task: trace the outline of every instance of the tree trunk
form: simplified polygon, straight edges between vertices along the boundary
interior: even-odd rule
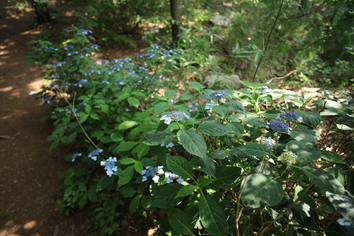
[[[170,0],[170,8],[172,19],[172,28],[171,26],[172,32],[172,38],[174,43],[177,44],[179,38],[180,32],[180,28],[182,15],[181,8],[181,0]]]

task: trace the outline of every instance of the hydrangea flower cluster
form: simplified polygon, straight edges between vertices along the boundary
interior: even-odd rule
[[[191,112],[197,110],[198,108],[197,109],[198,103],[194,101],[190,101],[189,100],[188,105],[189,110],[187,111]]]
[[[164,115],[160,118],[160,120],[164,120],[164,123],[168,125],[169,124],[173,121],[179,121],[183,119],[184,118],[189,119],[189,115],[188,117],[184,112],[172,111],[171,113]]]
[[[271,120],[269,123],[270,128],[275,131],[278,132],[283,132],[287,133],[291,131],[291,128],[283,122],[278,120]]]
[[[290,165],[295,164],[296,162],[297,155],[291,151],[287,151],[282,153],[281,154],[277,159],[279,161],[285,164]]]
[[[159,146],[163,147],[170,148],[174,146],[174,143],[173,142],[169,142],[168,144],[163,143]]]
[[[95,161],[97,161],[97,156],[102,152],[104,151],[101,149],[96,149],[92,151],[88,156],[90,158]]]
[[[270,89],[266,86],[262,86],[260,90],[258,91],[263,94],[266,93],[268,93],[272,90]]]
[[[215,99],[220,99],[220,102],[224,103],[226,100],[225,98],[230,96],[226,91],[222,90],[218,90],[216,91],[212,91],[211,94],[210,92],[208,96],[209,98],[214,100]]]
[[[281,113],[279,116],[280,119],[285,119],[287,121],[296,121],[296,120],[300,122],[302,122],[302,117],[296,113],[290,111],[288,111],[284,113]]]
[[[273,149],[274,147],[275,141],[269,137],[268,138],[264,138],[263,137],[262,142],[270,148]]]
[[[347,232],[351,234],[349,235],[353,235],[354,231],[354,223],[351,221],[347,219],[343,218],[339,219],[338,218],[337,223]]]
[[[143,182],[147,181],[148,177],[152,177],[152,180],[156,183],[159,181],[160,177],[160,175],[164,175],[165,177],[166,183],[171,183],[175,180],[177,181],[175,182],[181,183],[185,180],[180,177],[180,176],[171,172],[166,172],[163,170],[163,166],[154,167],[150,166],[148,166],[141,172],[142,176],[142,180]]]
[[[101,161],[101,166],[104,166],[105,171],[106,169],[106,174],[110,177],[112,176],[114,172],[118,170],[118,168],[119,167],[115,166],[115,163],[117,162],[117,158],[115,157],[110,157],[105,161]]]

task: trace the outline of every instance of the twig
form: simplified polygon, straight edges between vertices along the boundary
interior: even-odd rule
[[[285,75],[280,77],[274,77],[270,79],[267,83],[268,84],[269,84],[273,81],[271,80],[282,79],[283,79],[287,77],[296,72],[297,72],[297,69],[296,69],[292,71],[291,71]]]

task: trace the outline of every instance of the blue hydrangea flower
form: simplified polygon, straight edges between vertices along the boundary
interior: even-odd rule
[[[170,148],[174,146],[173,142],[169,142],[167,145],[164,143],[163,143],[159,146],[163,147]]]
[[[72,162],[74,162],[78,156],[82,156],[82,153],[76,153],[72,155]]]
[[[213,101],[210,103],[206,103],[204,110],[205,108],[205,110],[209,110],[213,108],[212,107],[216,105]]]
[[[282,113],[279,115],[279,118],[284,119],[288,121],[293,121],[298,120],[300,122],[302,121],[302,117],[296,113],[290,111],[286,111],[288,112]]]
[[[169,99],[168,101],[172,104],[173,104],[177,103],[177,99]]]
[[[269,137],[267,138],[262,139],[263,143],[269,147],[269,148],[273,149],[274,148],[274,144],[275,144],[274,140]]]
[[[88,81],[85,79],[83,79],[74,84],[74,86],[80,87],[81,88],[83,84],[84,83]]]
[[[188,102],[189,113],[190,112],[197,110],[197,107],[198,103],[194,101],[192,101]]]
[[[101,149],[95,149],[97,150],[93,150],[88,156],[90,158],[95,161],[97,161],[97,156],[102,152],[104,151]]]
[[[216,91],[212,91],[208,96],[212,99],[223,99],[231,95],[228,94],[228,93],[223,90],[218,90]]]
[[[90,33],[91,35],[92,33],[92,31],[91,30],[81,29],[80,28],[80,32],[79,35],[80,33],[86,35]]]
[[[343,218],[342,219],[338,219],[337,222],[341,227],[343,230],[347,232],[351,235],[353,235],[354,231],[354,223],[351,221],[347,219]]]
[[[287,132],[291,131],[291,128],[283,122],[278,120],[271,120],[269,123],[270,128],[275,131],[278,132],[284,132],[289,133]]]
[[[166,183],[171,183],[175,180],[179,183],[181,183],[185,180],[183,179],[178,175],[170,172],[165,172]]]
[[[183,119],[184,118],[189,119],[189,115],[188,117],[184,112],[173,111],[169,114],[167,114],[161,117],[160,120],[164,120],[164,123],[168,125],[169,124],[174,120],[175,121],[179,121]]]
[[[270,89],[266,86],[262,86],[262,88],[258,91],[261,93],[269,93],[271,89]]]
[[[46,97],[42,99],[42,104],[49,103],[51,102],[49,101],[53,98],[51,97]]]
[[[118,170],[118,168],[119,167],[115,166],[115,163],[117,162],[117,158],[115,157],[110,157],[105,161],[101,161],[101,166],[104,166],[105,171],[106,169],[106,173],[110,178],[114,172]]]
[[[148,176],[149,177],[153,177],[153,180],[156,184],[158,182],[159,178],[160,177],[156,174],[162,174],[164,173],[163,168],[163,166],[154,167],[150,166],[148,166],[141,172],[142,176],[142,180],[143,182],[147,181]]]

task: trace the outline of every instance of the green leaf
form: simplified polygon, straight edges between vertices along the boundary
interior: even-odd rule
[[[310,142],[304,142],[292,140],[287,143],[286,148],[287,151],[291,151],[295,154],[297,155],[296,160],[296,162],[303,164],[309,163],[315,161],[321,157],[321,152],[319,148],[312,143]]]
[[[278,204],[284,196],[284,192],[280,183],[270,176],[258,173],[256,173],[248,176],[245,181],[244,186],[242,193],[241,198],[244,204],[250,207],[255,208],[259,208],[263,202],[271,206]]]
[[[96,192],[104,190],[107,186],[113,182],[113,178],[108,177],[110,176],[105,175],[104,176],[103,175],[99,181],[98,181],[96,189]]]
[[[197,130],[197,132],[211,136],[223,136],[231,132],[231,131],[227,125],[223,124],[218,121],[214,120],[209,120],[211,121],[206,121],[199,126]]]
[[[118,130],[125,130],[133,127],[139,124],[138,122],[129,120],[130,121],[125,121],[121,123],[118,127]]]
[[[134,163],[137,162],[135,159],[131,158],[123,158],[119,160],[120,163],[124,165],[129,165]]]
[[[218,188],[222,188],[225,189],[232,188],[236,186],[236,181],[240,178],[241,174],[241,168],[234,166],[221,166],[217,168],[216,167],[215,175],[215,179],[212,185]]]
[[[118,151],[128,151],[134,148],[139,142],[128,141],[124,141],[120,143],[117,148]]]
[[[140,159],[146,155],[149,151],[150,150],[150,146],[149,146],[145,144],[141,143],[139,144],[134,148],[132,152],[133,154],[136,153],[136,156]]]
[[[235,135],[239,135],[243,133],[245,129],[243,125],[240,123],[236,122],[232,122],[227,124],[232,133],[237,134]]]
[[[189,82],[188,85],[197,90],[200,91],[206,87],[201,84],[197,82]]]
[[[190,163],[184,158],[179,156],[168,156],[170,157],[166,157],[166,163],[168,168],[174,173],[180,176],[184,179],[188,179],[189,178],[193,179],[192,171],[192,167]]]
[[[126,167],[122,172],[122,176],[119,176],[118,184],[118,188],[122,187],[123,185],[128,184],[131,180],[134,174],[134,166],[131,165],[131,166]]]
[[[228,114],[229,110],[227,107],[221,106],[213,106],[212,109],[214,111],[218,114],[223,118]]]
[[[93,113],[89,114],[90,118],[94,119],[95,120],[100,120],[100,116],[96,113]]]
[[[225,159],[228,155],[228,153],[226,151],[222,150],[215,150],[213,153],[213,159]]]
[[[133,97],[128,97],[128,99],[127,100],[130,105],[135,107],[139,107],[140,103],[141,102],[137,99]]]
[[[192,100],[196,98],[193,94],[183,94],[178,98],[181,100]]]
[[[314,129],[315,128],[319,125],[322,120],[322,118],[320,114],[314,111],[309,111],[311,110],[305,111],[298,111],[297,109],[296,113],[300,115],[303,118],[303,122],[307,125]]]
[[[199,161],[201,168],[206,174],[210,176],[215,177],[215,163],[213,159],[207,156],[200,158]]]
[[[116,132],[118,133],[113,133],[110,135],[110,139],[114,142],[120,142],[124,140],[123,137],[122,133],[118,132],[120,133]]]
[[[176,205],[180,200],[180,198],[176,198],[176,196],[181,188],[184,187],[180,184],[176,183],[172,183],[172,184],[167,185],[162,188],[156,197],[153,203],[153,207],[164,208],[172,207]]]
[[[342,184],[330,174],[323,170],[319,168],[311,166],[305,166],[301,167],[301,169],[310,180],[315,180],[315,185],[316,185],[323,190],[332,193],[342,194],[346,192]]]
[[[242,113],[245,113],[246,111],[247,110],[243,107],[242,103],[234,100],[231,100],[229,101],[225,104],[229,106],[228,107],[230,110]]]
[[[160,114],[165,111],[169,109],[170,105],[168,102],[160,102],[158,103],[154,106],[154,110],[155,114]]]
[[[241,119],[245,124],[255,127],[266,127],[268,125],[266,121],[257,117],[248,117]]]
[[[268,155],[271,153],[271,150],[267,145],[263,144],[252,143],[242,146],[238,147],[237,149],[243,153],[244,153],[247,155],[260,157]]]
[[[318,142],[314,137],[313,135],[307,133],[301,132],[295,131],[297,130],[292,130],[290,134],[291,137],[297,141],[306,142],[318,143]]]
[[[58,140],[60,139],[56,140],[52,143],[51,143],[50,147],[50,151],[54,149],[59,143],[60,140]]]
[[[336,153],[329,151],[321,151],[321,158],[334,163],[342,164],[346,164],[345,160],[344,162],[344,157]]]
[[[84,114],[86,115],[82,115],[81,117],[78,117],[81,124],[83,123],[88,119],[89,115],[88,114]]]
[[[188,185],[183,186],[179,191],[176,197],[176,198],[181,197],[182,197],[190,195],[195,191],[196,187],[196,186],[188,184]]]
[[[199,205],[199,213],[201,221],[203,225],[209,234],[215,236],[227,236],[228,234],[228,227],[227,218],[223,210],[215,200],[213,200],[210,196],[206,196],[203,194],[201,194],[201,199]]]
[[[143,170],[144,169],[143,166],[142,162],[138,161],[139,162],[135,162],[134,165],[133,165],[136,172],[141,173]]]
[[[88,195],[88,197],[89,201],[93,202],[97,202],[98,198],[97,194],[93,192],[89,192]]]
[[[193,231],[193,227],[191,218],[183,211],[177,208],[167,208],[166,211],[168,216],[168,220],[173,229],[179,234],[181,235],[184,234],[194,235]]]
[[[140,201],[140,195],[138,195],[132,199],[130,203],[129,208],[130,213],[134,213],[139,207]]]
[[[171,99],[176,95],[176,91],[174,90],[166,90],[164,93],[164,94],[167,99]]]
[[[182,144],[182,145],[188,152],[192,154],[204,158],[202,157],[206,157],[207,146],[205,141],[196,131],[191,129],[192,130],[182,130],[180,134],[180,140]]]
[[[90,107],[92,106],[86,105],[84,109],[87,114],[89,114],[90,113],[92,108]]]
[[[168,130],[161,131],[155,132],[157,131],[154,130],[147,132],[145,135],[143,143],[150,146],[154,146],[159,145],[163,143],[169,143],[174,138],[175,134]]]
[[[128,198],[132,197],[136,192],[137,194],[137,191],[129,185],[126,185],[119,189],[120,194],[121,193],[124,198]]]
[[[79,208],[82,209],[87,203],[88,198],[87,194],[84,194],[82,198],[80,199],[79,204]]]

